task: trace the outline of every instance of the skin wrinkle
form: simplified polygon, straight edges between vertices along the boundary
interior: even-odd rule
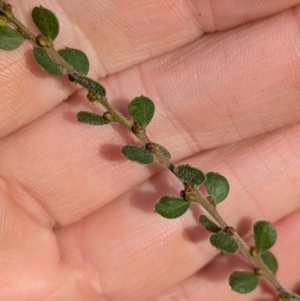
[[[217,15],[214,8],[213,3],[212,1],[205,1],[207,2],[207,6],[209,10],[210,19],[209,17],[210,23],[207,27],[207,30],[204,29],[203,33],[208,32],[214,32],[218,31],[217,21],[216,19]],[[205,28],[205,26],[202,27]]]
[[[57,222],[44,207],[41,201],[39,201],[29,193],[29,191],[20,183],[14,183],[10,181],[10,185],[12,188],[12,196],[16,194],[16,198],[12,198],[16,201],[14,202],[25,211],[33,218],[38,222],[47,227],[50,228],[57,224]],[[25,202],[26,199],[28,199],[28,203]],[[22,199],[22,201],[18,201],[18,199]],[[15,194],[17,190],[19,193]],[[34,210],[33,208],[32,206],[34,206]],[[27,194],[28,196],[25,195]]]
[[[23,186],[19,183],[14,183],[2,177],[6,182],[11,196],[11,200],[15,203],[16,206],[23,210],[31,217],[37,222],[49,228],[53,227],[57,223],[49,214],[43,206],[41,202],[37,202]],[[22,201],[18,200],[22,198]]]
[[[194,0],[187,0],[189,1],[185,1],[186,7],[189,12],[189,16],[193,21],[194,19],[195,26],[198,30],[199,34],[199,36],[201,36],[205,33],[203,29],[203,26],[201,21],[202,19],[202,15],[200,11],[197,8],[194,2]]]
[[[215,20],[213,9],[213,7],[210,1],[202,1],[202,3],[201,4],[205,3],[202,8],[202,4],[201,6],[200,4],[200,10],[196,4],[199,4],[199,1],[195,0],[190,0],[188,2],[187,0],[187,6],[190,13],[190,14],[195,21],[196,26],[200,32],[200,36],[201,36],[206,33],[211,33],[216,31]],[[205,11],[204,13],[202,12]]]
[[[180,294],[180,299],[177,300],[179,301],[190,300],[190,295],[188,291],[186,290],[184,286],[179,284],[179,289],[181,293]]]
[[[298,152],[297,154],[291,144],[290,139],[285,139],[284,142],[284,144],[288,147],[289,151],[289,152],[293,154],[295,158],[298,158]],[[294,190],[294,194],[296,195],[297,194],[297,190],[296,183],[293,182],[291,178],[288,178],[288,180]],[[293,127],[289,127],[291,128],[291,131],[295,137],[296,139],[298,136],[298,135],[294,133],[294,128]],[[285,164],[288,165],[287,162],[288,161],[284,158],[281,160],[284,160]],[[297,162],[293,165],[298,165],[298,162]],[[289,157],[289,163],[290,161],[290,155]],[[276,147],[275,150],[277,151]]]
[[[100,295],[104,298],[103,301],[111,300],[108,295],[104,294],[100,278],[99,272],[92,263],[90,259],[88,254],[85,254],[84,249],[82,247],[83,243],[83,239],[84,225],[80,227],[76,225],[73,230],[74,232],[74,238],[76,235],[76,240],[74,240],[75,244],[73,247],[76,251],[76,256],[71,257],[67,255],[67,249],[62,248],[62,244],[59,244],[59,250],[62,262],[70,265],[73,269],[77,270],[77,283],[81,282],[84,277],[80,271],[80,267],[83,267],[83,274],[87,273],[89,275],[86,277],[91,277],[93,280],[88,284],[85,280],[85,285],[93,294]],[[55,232],[59,232],[60,228],[59,227],[55,229]]]

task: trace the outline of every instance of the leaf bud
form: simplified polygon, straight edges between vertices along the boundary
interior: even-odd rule
[[[111,112],[107,111],[103,114],[103,118],[106,120],[111,121],[115,121],[115,119],[113,115],[112,116]]]
[[[147,143],[145,146],[146,149],[155,154],[157,152],[158,148],[156,144],[154,143]]]
[[[196,199],[194,195],[190,192],[185,191],[184,199],[187,201],[192,202],[194,202]]]
[[[136,134],[140,134],[144,133],[144,127],[139,124],[138,124],[134,122],[133,126],[132,127],[132,132]]]
[[[258,257],[259,251],[258,253],[258,249],[254,246],[251,246],[249,250],[250,255],[254,257]]]
[[[228,227],[225,227],[224,231],[229,234],[231,235],[235,235],[233,234],[237,231],[236,230],[235,228],[231,226],[226,226]]]
[[[185,189],[186,192],[190,192],[194,189],[192,184],[188,183],[185,183],[184,185]]]
[[[47,37],[41,34],[42,35],[38,35],[36,38],[37,44],[42,47],[47,47],[51,46],[51,42],[47,39]]]
[[[255,268],[254,271],[255,274],[259,276],[263,276],[264,274],[263,275],[263,270],[260,268]]]
[[[89,101],[90,102],[94,104],[98,103],[100,98],[99,99],[99,95],[93,91],[88,91],[87,98]]]
[[[1,15],[0,16],[0,27],[4,27],[5,26],[7,22],[7,18],[5,16]]]
[[[6,13],[11,16],[12,15],[14,14],[16,10],[15,6],[12,6],[11,4],[7,4],[2,7],[2,8],[5,12]]]

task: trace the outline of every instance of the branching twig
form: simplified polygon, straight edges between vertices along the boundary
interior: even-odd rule
[[[145,128],[141,127],[136,127],[135,123],[132,122],[126,118],[109,102],[105,96],[99,95],[98,90],[88,86],[89,94],[93,93],[93,101],[99,102],[111,115],[113,120],[132,132],[148,149],[151,148],[156,161],[172,172],[184,185],[184,196],[187,201],[199,203],[213,218],[221,229],[224,231],[230,230],[238,244],[240,252],[253,264],[257,273],[269,281],[274,288],[278,291],[280,297],[284,300],[300,300],[300,296],[284,289],[277,279],[273,272],[269,269],[255,252],[251,252],[251,249],[232,227],[227,224],[220,215],[216,208],[216,205],[211,201],[209,197],[205,197],[198,189],[191,184],[187,190],[187,182],[177,174],[175,165],[170,160],[162,149],[153,147],[157,145],[147,137]],[[39,38],[34,35],[31,31],[16,18],[12,10],[8,9],[10,5],[4,0],[0,0],[0,7],[1,11],[6,17],[8,21],[24,38],[29,40],[38,46],[44,49],[54,63],[61,68],[62,74],[68,76],[71,81],[75,81],[85,86],[82,82],[86,80],[94,81],[84,75],[77,72],[61,57],[55,49],[52,43],[41,45]]]

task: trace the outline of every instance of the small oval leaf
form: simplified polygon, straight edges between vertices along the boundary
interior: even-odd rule
[[[229,192],[229,185],[227,179],[223,176],[217,173],[211,172],[210,172],[206,174],[206,179],[204,183],[205,187],[206,187],[207,191],[213,200],[216,204],[222,202],[227,196]]]
[[[254,224],[254,239],[255,245],[259,252],[263,252],[266,251],[272,247],[275,243],[277,238],[277,234],[275,228],[269,222],[265,221],[259,221]]]
[[[269,251],[268,251],[261,253],[260,256],[265,265],[275,274],[277,272],[278,268],[278,262],[274,254]]]
[[[106,120],[102,115],[98,115],[98,114],[86,111],[80,111],[77,115],[77,119],[78,121],[86,124],[95,125],[104,125],[109,123],[111,121]]]
[[[35,7],[32,11],[32,18],[35,24],[42,34],[50,40],[54,41],[59,32],[59,23],[57,18],[55,14],[51,11],[41,6],[39,7]]]
[[[124,156],[131,161],[137,162],[141,164],[149,164],[153,163],[155,156],[154,158],[154,154],[149,151],[145,148],[132,145],[126,145],[124,146],[123,146],[121,151]]]
[[[230,254],[235,253],[238,249],[239,247],[237,242],[233,236],[228,233],[223,232],[219,232],[210,236],[210,243],[215,247],[221,251],[225,253]]]
[[[236,271],[230,275],[229,282],[230,285],[233,290],[239,293],[244,294],[248,293],[252,291],[257,287],[259,280],[259,276],[251,272],[245,271]]]
[[[89,61],[85,53],[80,50],[71,48],[66,48],[58,51],[59,55],[71,66],[72,66],[75,71],[82,74],[87,75],[87,74],[89,70]]]
[[[0,49],[5,50],[13,50],[17,48],[23,43],[24,39],[22,35],[17,31],[7,26],[3,26],[5,27],[0,27]]]
[[[48,74],[56,76],[61,75],[62,75],[62,71],[60,67],[53,62],[47,53],[43,48],[39,47],[34,47],[33,51],[35,59],[37,63],[43,71],[47,72]]]
[[[199,220],[203,227],[207,230],[211,232],[216,233],[220,232],[222,229],[216,224],[209,219],[204,215],[200,215],[199,218]]]
[[[203,172],[199,169],[196,168],[189,165],[179,165],[179,166],[175,168],[175,172],[178,177],[185,182],[194,185],[198,186],[204,182],[205,180],[205,176]]]
[[[77,82],[89,91],[91,91],[97,94],[101,97],[105,97],[106,93],[106,91],[104,87],[99,83],[98,82],[91,79],[90,78],[79,74],[74,73],[68,77],[71,79]]]
[[[180,197],[179,197],[163,196],[155,206],[155,212],[159,213],[162,216],[169,219],[176,218],[184,214],[188,209],[190,205],[190,202],[188,202],[182,198]]]
[[[146,97],[142,96],[138,97],[137,97],[132,100],[128,107],[128,111],[130,115],[131,115],[136,123],[145,127],[149,124],[153,117],[155,109],[155,106],[152,100]]]

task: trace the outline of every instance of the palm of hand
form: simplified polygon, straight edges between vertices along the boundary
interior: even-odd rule
[[[197,223],[197,208],[176,220],[167,221],[153,212],[154,203],[164,194],[177,194],[180,189],[178,182],[157,167],[145,168],[126,161],[118,152],[123,143],[133,143],[133,139],[118,127],[91,127],[76,123],[74,114],[89,107],[82,93],[61,80],[44,75],[35,65],[27,44],[12,53],[1,52],[1,71],[0,140],[1,215],[0,222],[0,300],[74,300],[186,300],[217,300],[222,289],[223,300],[250,300],[230,291],[226,280],[231,271],[242,266],[236,259],[219,257],[214,263],[206,264],[217,254],[207,242],[207,235]],[[56,44],[57,49],[68,46],[82,49],[90,57],[92,78],[108,76],[102,81],[115,105],[125,111],[128,101],[143,93],[154,100],[157,110],[149,129],[149,135],[172,152],[174,162],[184,161],[200,167],[205,171],[213,170],[225,174],[233,188],[221,211],[229,222],[235,225],[247,217],[252,222],[258,218],[273,221],[282,239],[274,249],[282,266],[278,276],[291,286],[295,283],[297,268],[293,265],[293,271],[285,269],[296,256],[297,250],[290,249],[287,257],[283,245],[296,243],[299,218],[299,132],[298,45],[298,14],[300,1],[256,1],[246,4],[236,0],[229,6],[223,1],[182,2],[162,1],[109,1],[41,4],[53,10],[59,17],[62,28]],[[244,222],[240,229],[246,233],[250,230]],[[32,1],[26,1],[26,7],[33,9]],[[206,32],[217,32],[212,34],[201,36]],[[13,5],[22,7],[18,0]]]

